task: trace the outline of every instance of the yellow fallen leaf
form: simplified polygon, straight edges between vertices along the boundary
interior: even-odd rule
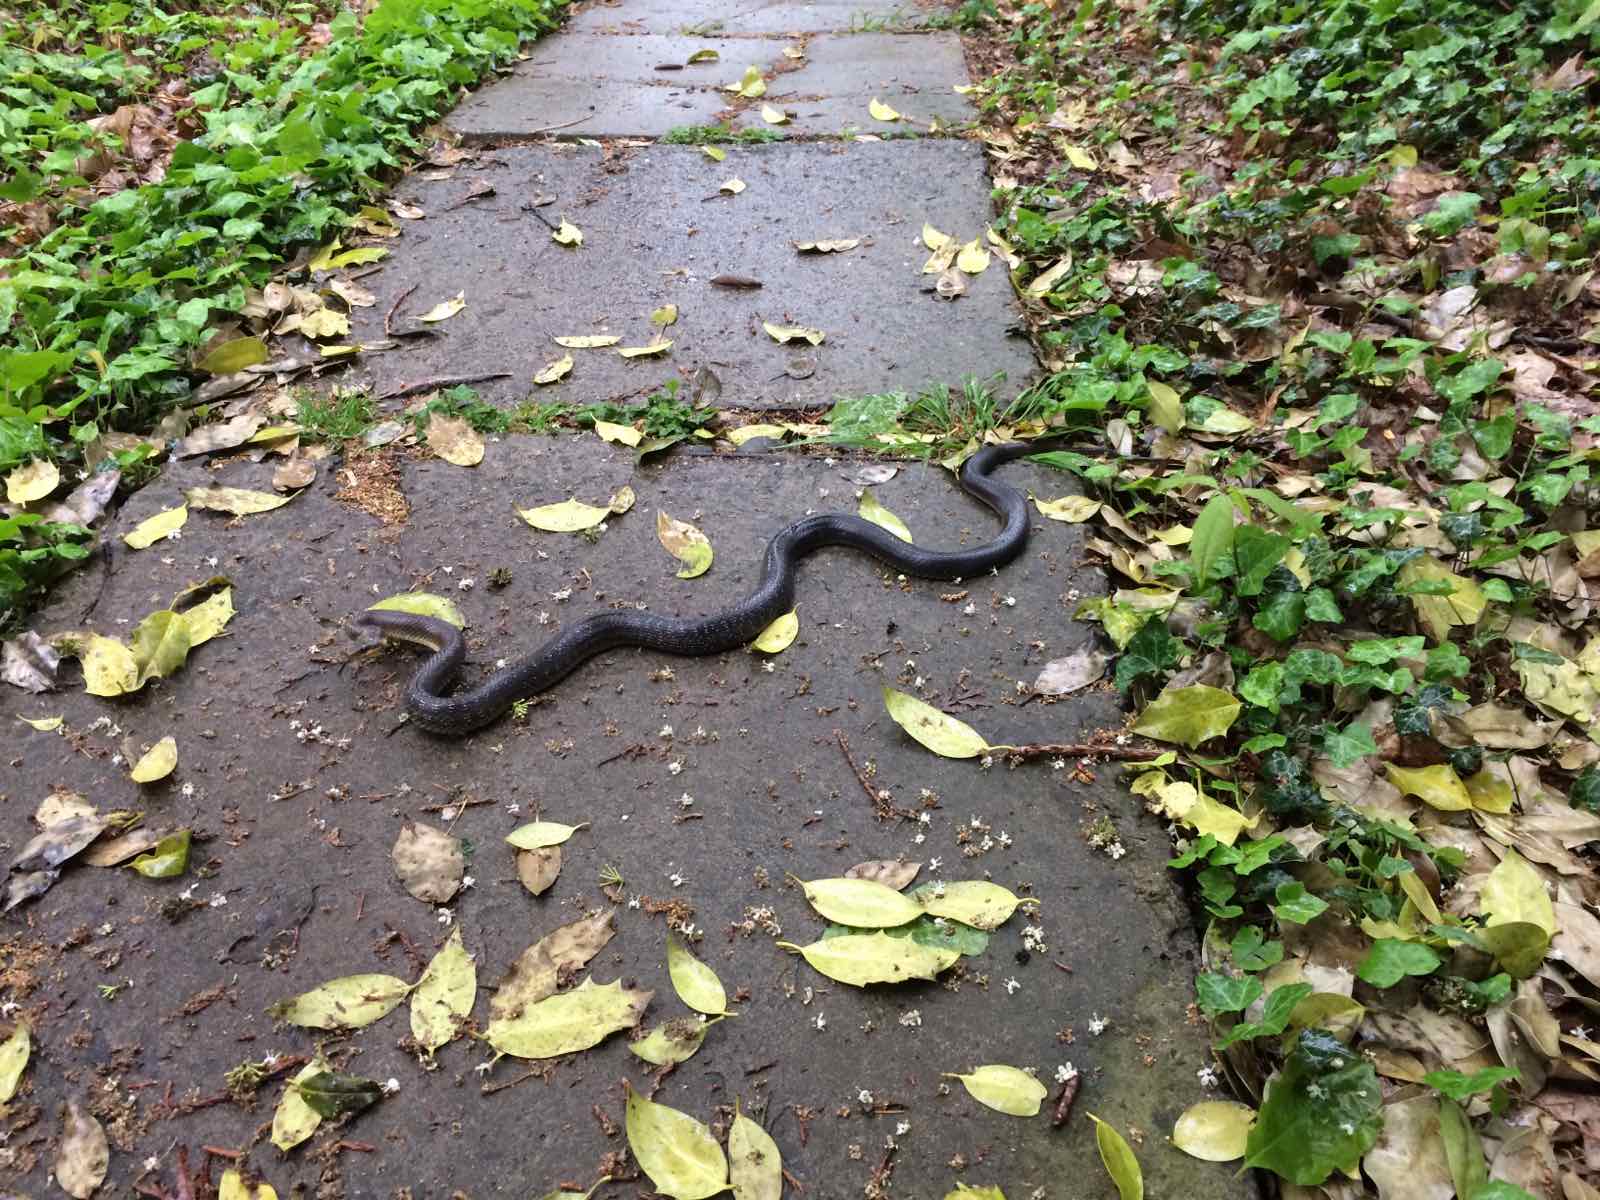
[[[663,327],[669,326],[677,322],[679,315],[679,310],[677,304],[668,304],[655,309],[651,314],[650,320],[652,325]]]
[[[573,499],[568,501],[526,509],[516,509],[518,515],[532,527],[549,532],[577,532],[596,527],[612,515],[611,509],[586,504]]]
[[[746,184],[741,180],[735,177],[723,182],[719,187],[719,191],[731,195],[736,195],[742,192],[746,188]]]
[[[1181,398],[1178,392],[1169,385],[1152,379],[1146,385],[1150,401],[1150,416],[1157,426],[1169,433],[1178,433],[1183,426],[1185,414]]]
[[[123,539],[131,549],[137,550],[147,548],[155,542],[171,537],[187,522],[188,510],[186,504],[165,510],[138,523]]]
[[[323,308],[303,316],[300,320],[298,328],[303,335],[314,340],[346,336],[350,330],[348,316],[328,308]]]
[[[873,119],[882,122],[895,122],[901,120],[901,114],[880,99],[874,97],[869,104],[869,113]]]
[[[6,478],[6,490],[8,502],[15,504],[26,504],[46,497],[58,486],[60,478],[58,468],[47,460],[33,459],[28,463],[9,472]]]
[[[692,524],[671,517],[658,509],[657,522],[658,539],[666,550],[685,565],[676,574],[680,579],[692,579],[704,574],[713,563],[713,548],[703,532]]]
[[[1046,501],[1034,497],[1034,502],[1039,512],[1047,518],[1068,523],[1080,523],[1093,517],[1102,507],[1102,502],[1080,495],[1068,495],[1055,500]]]
[[[955,266],[961,271],[969,275],[977,275],[987,269],[991,260],[991,253],[982,247],[976,238],[961,247],[955,259]]]
[[[436,411],[430,415],[426,436],[427,445],[440,458],[456,466],[469,467],[478,465],[483,460],[485,448],[483,438],[464,418],[446,416]]]
[[[552,232],[552,240],[564,246],[578,247],[582,245],[583,237],[582,231],[563,217],[559,227]]]
[[[910,543],[914,541],[908,528],[900,518],[881,504],[871,490],[864,492],[858,506],[858,515],[864,519],[885,529],[901,540]]]
[[[1098,164],[1095,158],[1085,150],[1075,145],[1065,143],[1061,148],[1067,159],[1072,166],[1081,170],[1093,171],[1098,169]]]
[[[702,145],[700,148],[702,153],[713,161],[720,163],[726,159],[726,152],[723,148],[713,145]]]
[[[786,431],[785,427],[773,424],[753,424],[726,430],[722,435],[736,446],[743,446],[747,441],[757,438],[782,439]]]
[[[418,319],[425,323],[435,323],[447,320],[455,316],[466,307],[466,303],[463,291],[457,293],[454,297],[437,303]]]
[[[796,609],[774,620],[751,644],[751,648],[764,653],[775,654],[787,649],[794,641],[798,632],[798,618]]]
[[[674,343],[670,338],[666,340],[659,340],[643,346],[629,347],[619,347],[617,353],[621,356],[628,359],[662,354],[669,350]]]
[[[735,93],[746,99],[757,99],[766,94],[767,86],[759,66],[749,66],[738,83],[726,85],[723,90]]]
[[[1470,793],[1450,765],[1444,764],[1418,768],[1405,768],[1386,763],[1385,768],[1390,782],[1404,794],[1416,796],[1432,807],[1442,811],[1465,811],[1473,807]]]
[[[1454,590],[1448,595],[1412,594],[1411,598],[1419,620],[1440,644],[1448,640],[1451,627],[1475,625],[1487,606],[1488,600],[1480,587],[1472,579],[1453,573],[1442,563],[1430,557],[1421,557],[1410,561],[1401,567],[1398,577],[1403,585],[1418,583],[1448,583]]]
[[[825,338],[825,333],[820,330],[798,326],[780,326],[770,322],[763,322],[763,328],[776,342],[785,343],[795,340],[803,340],[814,346],[819,345]]]
[[[1491,927],[1511,923],[1526,923],[1534,925],[1553,937],[1557,929],[1554,909],[1542,873],[1514,850],[1509,848],[1504,859],[1490,872],[1482,885],[1479,904],[1487,915],[1486,926]]]
[[[860,238],[848,238],[844,239],[832,239],[812,240],[792,243],[796,250],[802,253],[838,253],[853,249],[860,244]]]
[[[549,363],[533,376],[532,382],[538,385],[549,385],[557,382],[569,374],[573,368],[574,362],[573,357],[569,354]]]
[[[769,104],[763,104],[760,110],[762,118],[767,124],[778,125],[788,123],[790,119],[787,113]]]
[[[632,426],[603,421],[597,419],[594,424],[595,432],[605,441],[637,448],[643,436],[641,431]]]
[[[289,503],[293,496],[281,496],[245,489],[211,486],[189,488],[185,492],[185,499],[190,507],[228,513],[235,516],[252,515],[273,510]]]
[[[178,759],[175,738],[169,735],[162,738],[148,751],[139,760],[131,769],[130,778],[135,783],[151,783],[166,778],[175,769]]]
[[[883,698],[890,717],[914,739],[940,756],[950,758],[971,758],[983,753],[990,748],[982,736],[969,726],[913,696],[884,686]]]
[[[568,335],[564,336],[555,336],[553,340],[558,344],[566,348],[579,349],[603,348],[616,345],[621,339],[620,335]]]
[[[408,592],[393,595],[369,606],[369,610],[406,612],[433,617],[448,622],[460,630],[466,627],[465,617],[453,601],[446,597],[435,594],[422,592]]]
[[[951,235],[940,232],[930,224],[925,222],[921,235],[922,241],[928,250],[937,252],[943,249],[954,241]]]

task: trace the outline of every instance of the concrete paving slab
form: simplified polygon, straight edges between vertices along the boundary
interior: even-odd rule
[[[649,313],[670,302],[680,309],[668,356],[628,360],[611,350],[573,351],[576,365],[564,382],[538,389],[538,399],[581,403],[648,394],[666,378],[708,366],[721,380],[723,406],[826,405],[838,397],[1005,373],[1004,394],[1020,391],[1034,367],[1027,340],[1010,334],[1014,300],[1001,263],[968,280],[967,295],[952,303],[935,297],[920,269],[928,253],[915,241],[924,221],[965,238],[978,236],[990,210],[981,149],[971,143],[933,139],[914,143],[810,143],[728,148],[727,161],[714,163],[693,147],[652,146],[614,155],[579,146],[504,147],[446,182],[407,179],[397,194],[431,214],[411,223],[380,271],[362,279],[378,303],[353,315],[354,335],[365,341],[382,340],[382,317],[406,288],[418,287],[403,313],[416,315],[442,299],[464,291],[468,307],[431,338],[412,339],[394,351],[369,355],[351,372],[381,392],[399,384],[444,375],[505,370],[513,377],[481,386],[494,402],[518,402],[532,392],[531,376],[563,353],[552,335],[615,333],[630,347],[650,341]],[[827,340],[818,347],[785,348],[762,331],[763,321],[821,328]],[[550,222],[564,214],[585,232],[579,250],[558,246],[528,204],[552,195],[556,201],[536,211]],[[863,246],[844,254],[797,255],[792,240],[861,237]],[[726,274],[759,279],[760,290],[728,289],[708,282]],[[736,176],[748,186],[737,197],[719,194],[719,184]],[[495,194],[467,202],[469,189],[488,183]]]
[[[904,0],[756,0],[730,4],[727,0],[624,0],[620,3],[592,3],[572,16],[567,27],[576,32],[625,34],[694,32],[708,35],[727,34],[735,35],[864,31],[883,29],[916,29],[946,10],[941,6]]]
[[[561,1182],[583,1189],[623,1147],[621,1079],[648,1093],[652,1080],[617,1036],[528,1080],[510,1059],[480,1075],[488,1054],[468,1040],[446,1047],[430,1073],[404,1048],[405,1012],[344,1038],[273,1026],[265,1006],[334,977],[375,970],[413,979],[449,931],[440,911],[402,892],[389,853],[404,818],[447,824],[468,843],[475,886],[449,904],[487,990],[528,943],[591,908],[609,908],[596,872],[614,865],[642,907],[615,906],[616,938],[591,965],[595,976],[655,989],[648,1025],[684,1011],[665,975],[663,903],[682,903],[742,1015],[714,1027],[701,1051],[664,1080],[655,1098],[720,1125],[736,1102],[765,1122],[808,1197],[859,1197],[897,1142],[885,1196],[934,1200],[962,1181],[1049,1200],[1111,1200],[1116,1191],[1096,1164],[1090,1110],[1133,1137],[1152,1195],[1221,1200],[1257,1194],[1227,1166],[1193,1162],[1164,1143],[1175,1115],[1202,1095],[1194,1072],[1207,1061],[1203,1030],[1185,1021],[1196,943],[1167,871],[1168,840],[1102,766],[1095,780],[1041,762],[1014,770],[940,760],[910,741],[884,715],[878,692],[888,682],[949,707],[996,741],[1066,740],[1121,719],[1113,695],[1018,705],[1014,684],[1093,634],[1068,618],[1076,590],[1096,587],[1077,528],[1040,520],[1027,555],[992,577],[954,585],[900,581],[854,553],[825,550],[802,567],[799,640],[770,665],[747,653],[675,661],[625,649],[589,664],[528,715],[456,743],[395,726],[399,692],[418,660],[402,649],[355,657],[349,617],[378,596],[416,585],[456,595],[471,621],[471,675],[530,648],[560,623],[621,603],[680,613],[714,611],[752,585],[765,538],[804,511],[854,507],[847,466],[787,453],[714,457],[675,452],[644,465],[591,437],[495,441],[478,469],[386,458],[413,510],[408,525],[389,529],[334,496],[350,480],[378,478],[371,462],[333,464],[287,507],[239,522],[196,511],[180,540],[130,554],[119,536],[202,481],[267,488],[272,464],[176,465],[134,498],[107,531],[112,566],[79,571],[35,620],[41,630],[88,627],[119,635],[188,582],[227,573],[238,613],[225,636],[197,649],[186,667],[128,700],[0,694],[10,760],[0,832],[13,848],[32,836],[27,815],[50,789],[76,788],[102,808],[147,808],[152,822],[192,823],[204,838],[183,881],[71,865],[50,893],[15,917],[0,944],[0,992],[33,1026],[36,1056],[8,1117],[7,1159],[15,1185],[43,1193],[62,1103],[87,1098],[113,1135],[107,1194],[126,1195],[147,1155],[170,1194],[175,1144],[242,1150],[282,1195],[433,1198],[541,1195]],[[859,990],[832,984],[775,945],[768,921],[803,943],[823,930],[787,877],[833,876],[859,860],[902,856],[925,863],[922,878],[990,878],[1036,897],[1048,951],[1025,953],[1016,917],[948,982]],[[279,1083],[249,1107],[224,1098],[223,1073],[248,1058],[313,1052],[321,1043],[348,1070],[399,1085],[394,1096],[286,1157],[264,1142]],[[991,1061],[1037,1068],[1046,1080],[1067,1060],[1084,1076],[1066,1128],[991,1112],[940,1076]],[[910,466],[877,491],[926,546],[987,538],[994,523],[934,468]],[[591,824],[566,846],[560,880],[538,900],[518,885],[504,834],[533,817]],[[595,540],[529,531],[511,508],[576,495],[599,500],[629,482],[639,503]],[[681,582],[653,534],[656,508],[700,522],[718,555],[708,576]],[[180,762],[170,782],[142,790],[127,780],[126,754],[171,732]],[[928,823],[879,821],[834,732],[897,805],[928,812]],[[1062,475],[1020,462],[1005,477],[1045,495],[1063,491]],[[1085,844],[1088,826],[1112,819],[1128,852],[1117,862]],[[65,734],[31,732],[13,717],[63,714]],[[602,1189],[603,1198],[644,1194],[641,1180]],[[513,573],[501,591],[486,586],[497,567]]]

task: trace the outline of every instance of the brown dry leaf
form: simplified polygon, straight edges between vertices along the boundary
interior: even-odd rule
[[[54,1165],[56,1179],[61,1188],[76,1200],[86,1200],[104,1181],[109,1165],[109,1145],[103,1126],[74,1099],[69,1101],[63,1124],[62,1136]]]
[[[426,435],[427,445],[440,458],[456,466],[469,467],[478,465],[484,457],[484,442],[482,437],[464,418],[446,416],[435,411],[430,417]]]
[[[882,884],[900,892],[914,880],[923,865],[919,862],[905,862],[890,860],[874,860],[857,864],[844,872],[844,878],[868,880]]]
[[[174,457],[182,458],[215,451],[234,448],[245,443],[266,424],[266,414],[259,412],[248,412],[227,421],[204,426],[182,439],[174,449]]]
[[[465,862],[460,839],[442,830],[418,822],[406,821],[393,847],[392,855],[396,873],[405,889],[415,897],[428,903],[444,903],[453,897],[460,888],[465,869]]]
[[[562,848],[558,845],[531,850],[516,850],[516,868],[519,880],[530,893],[536,896],[541,895],[553,885],[561,870],[562,860]]]
[[[490,1002],[491,1019],[502,1021],[514,1020],[529,1006],[554,994],[562,971],[575,972],[589,962],[615,935],[611,911],[602,911],[560,927],[525,950],[507,971]]]
[[[272,479],[274,489],[282,491],[295,491],[310,485],[316,479],[317,469],[315,464],[297,453],[276,467]]]

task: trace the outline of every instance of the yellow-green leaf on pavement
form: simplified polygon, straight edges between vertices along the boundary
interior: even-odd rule
[[[797,340],[806,342],[814,346],[821,344],[826,338],[825,332],[814,328],[802,326],[785,326],[763,321],[763,329],[776,341],[784,344]]]
[[[911,979],[932,979],[960,959],[959,951],[943,947],[922,945],[910,939],[879,932],[868,934],[849,934],[823,939],[806,946],[777,942],[778,947],[800,953],[815,970],[831,979],[854,986],[899,982]]]
[[[492,1019],[485,1035],[490,1044],[501,1053],[528,1059],[547,1058],[590,1048],[617,1031],[636,1026],[652,996],[652,991],[624,988],[619,980],[600,986],[588,977],[578,988],[551,996],[526,1006],[517,1016],[507,1019]]]
[[[776,619],[751,643],[751,647],[759,652],[771,654],[779,653],[788,648],[796,638],[799,629],[796,609]]]
[[[583,235],[580,229],[563,217],[558,228],[551,233],[552,239],[559,244],[575,248],[581,246],[583,242]]]
[[[232,599],[231,587],[224,587],[201,603],[191,608],[184,609],[181,614],[188,628],[191,650],[219,635],[235,615]],[[178,604],[180,600],[174,600],[174,607]]]
[[[656,1066],[672,1065],[686,1060],[699,1050],[704,1040],[710,1024],[699,1017],[680,1017],[666,1022],[639,1040],[628,1043],[628,1049],[642,1060]]]
[[[577,532],[596,527],[613,515],[611,508],[591,505],[572,499],[563,502],[526,509],[517,509],[518,515],[528,524],[537,529],[552,532]]]
[[[390,596],[370,606],[368,610],[405,612],[433,617],[447,622],[459,628],[465,628],[467,620],[452,600],[440,595],[422,592],[408,592]]]
[[[195,508],[222,512],[237,516],[254,515],[281,507],[293,500],[293,495],[283,496],[253,490],[216,486],[198,486],[187,489],[184,494],[188,505]]]
[[[452,318],[463,310],[466,306],[464,291],[458,292],[455,296],[439,302],[434,305],[425,313],[420,316],[419,320],[424,323],[438,323]]]
[[[572,355],[568,354],[547,364],[532,377],[532,383],[543,386],[553,384],[559,381],[571,372],[574,362]]]
[[[31,1055],[31,1030],[27,1023],[19,1020],[11,1034],[0,1047],[0,1105],[8,1103],[15,1094]]]
[[[978,239],[974,238],[969,242],[962,245],[955,259],[955,267],[967,275],[976,275],[982,273],[990,265],[991,257],[990,251],[983,247]]]
[[[307,1028],[334,1029],[361,1028],[386,1016],[406,997],[411,987],[403,980],[383,973],[364,973],[334,979],[299,995],[273,1005],[268,1012],[276,1019]]]
[[[728,1135],[728,1153],[731,1185],[735,1200],[780,1200],[783,1186],[782,1162],[779,1147],[761,1126],[738,1111],[736,1106],[736,1114]]]
[[[1537,869],[1513,849],[1509,849],[1499,864],[1488,875],[1481,888],[1480,906],[1487,915],[1487,925],[1491,927],[1516,922],[1534,924],[1552,938],[1557,931],[1554,909],[1543,878]]]
[[[654,356],[662,354],[671,349],[673,341],[669,339],[658,339],[644,345],[629,347],[619,347],[616,352],[625,359]]]
[[[1172,1134],[1172,1144],[1191,1156],[1204,1161],[1225,1162],[1244,1157],[1249,1132],[1256,1118],[1255,1110],[1237,1101],[1217,1100],[1199,1102],[1189,1107],[1179,1116]]]
[[[298,1085],[327,1069],[327,1064],[319,1059],[315,1059],[298,1072],[286,1087],[273,1116],[271,1140],[280,1150],[286,1151],[307,1140],[321,1123],[322,1118],[302,1097]]]
[[[1042,500],[1034,498],[1035,505],[1041,514],[1050,519],[1071,523],[1081,523],[1094,516],[1102,508],[1102,502],[1083,495],[1067,495],[1055,500]]]
[[[972,1097],[988,1107],[1013,1116],[1030,1117],[1037,1114],[1048,1091],[1045,1085],[1032,1075],[1018,1068],[1003,1064],[991,1064],[979,1067],[969,1074],[948,1074],[947,1077],[958,1078]]]
[[[930,915],[958,921],[985,930],[996,930],[1009,918],[1023,901],[1006,888],[985,880],[966,880],[933,885],[920,889],[918,908]]]
[[[699,1012],[713,1016],[723,1015],[728,1010],[725,990],[713,969],[693,955],[675,934],[668,933],[667,958],[669,977],[680,999],[689,1007]]]
[[[1407,768],[1384,764],[1390,782],[1404,794],[1416,796],[1430,806],[1441,811],[1464,811],[1472,808],[1472,800],[1469,792],[1452,767],[1446,763],[1417,768]]]
[[[230,339],[217,345],[202,356],[196,364],[198,370],[215,375],[233,374],[251,366],[267,361],[270,356],[265,340],[261,337],[251,336]]]
[[[563,335],[554,337],[555,342],[564,347],[574,349],[590,349],[612,347],[621,341],[620,335]]]
[[[878,501],[874,492],[869,490],[864,492],[859,503],[858,514],[862,518],[887,530],[899,539],[908,543],[914,542],[912,536],[908,528],[901,519]]]
[[[156,514],[140,522],[124,536],[124,542],[132,549],[138,550],[147,548],[155,542],[170,537],[184,526],[188,517],[188,505],[181,505]]]
[[[138,668],[140,685],[154,677],[165,677],[175,672],[185,663],[192,644],[189,623],[183,615],[171,610],[160,610],[147,615],[134,630],[131,640],[132,656]]]
[[[224,1171],[218,1187],[217,1200],[277,1200],[277,1193],[268,1183],[258,1180],[247,1183],[238,1168],[231,1167]]]
[[[983,753],[991,747],[972,727],[910,695],[884,686],[883,696],[888,713],[911,737],[940,756],[950,758],[971,758]]]
[[[633,426],[620,424],[596,419],[594,426],[596,434],[603,440],[611,443],[624,445],[632,448],[638,446],[643,438],[642,432]]]
[[[709,540],[701,530],[691,523],[675,519],[658,509],[657,518],[658,539],[663,547],[684,565],[677,573],[677,578],[692,579],[704,574],[712,564],[714,554]]]
[[[1160,741],[1173,742],[1193,748],[1229,729],[1242,710],[1241,702],[1229,692],[1205,684],[1195,684],[1183,687],[1166,689],[1146,708],[1133,728],[1134,732]]]
[[[1143,1200],[1144,1190],[1141,1168],[1129,1145],[1116,1129],[1093,1114],[1089,1114],[1096,1126],[1096,1141],[1103,1164],[1118,1190],[1120,1200]]]
[[[575,826],[549,821],[537,821],[520,826],[504,839],[518,849],[531,850],[563,844],[577,831],[587,826],[587,822]]]
[[[889,123],[901,120],[901,114],[889,105],[876,97],[869,102],[868,111],[873,119],[882,122]]]
[[[131,769],[130,778],[135,783],[153,783],[165,778],[175,769],[178,759],[175,737],[168,735],[163,737],[148,750]]]
[[[880,882],[859,878],[824,878],[802,883],[805,897],[815,910],[829,921],[857,928],[888,928],[902,925],[914,920],[922,914],[923,908],[915,899]]]
[[[629,1147],[640,1167],[649,1178],[655,1190],[676,1200],[707,1200],[728,1186],[728,1164],[720,1145],[705,1125],[681,1111],[650,1101],[629,1087],[626,1109],[626,1130]]]
[[[476,969],[472,958],[463,945],[459,925],[453,929],[445,945],[433,958],[411,996],[410,1015],[413,1038],[424,1050],[431,1053],[458,1036],[472,1008],[476,993]]]
[[[161,838],[145,852],[140,854],[129,864],[130,868],[147,878],[157,879],[178,878],[186,872],[193,835],[189,829],[183,829]]]
[[[80,659],[85,681],[85,690],[92,695],[111,697],[138,690],[142,685],[138,664],[129,648],[118,640],[100,635],[91,634],[85,639],[81,648]]]

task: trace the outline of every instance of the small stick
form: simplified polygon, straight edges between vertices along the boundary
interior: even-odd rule
[[[237,1162],[244,1157],[244,1152],[235,1150],[218,1147],[207,1144],[202,1144],[201,1149],[207,1154]]]
[[[419,284],[415,284],[401,293],[386,314],[384,320],[384,331],[386,336],[393,336],[392,320],[401,304],[418,289]]]
[[[1052,1116],[1052,1127],[1060,1128],[1068,1119],[1079,1088],[1081,1075],[1074,1075],[1062,1084],[1057,1096]]]
[[[369,1153],[373,1153],[376,1149],[375,1144],[347,1139],[342,1139],[335,1144],[335,1149]]]
[[[538,1069],[531,1069],[522,1075],[510,1080],[498,1083],[487,1083],[481,1087],[480,1092],[484,1095],[490,1095],[502,1090],[516,1086],[529,1079],[543,1076],[543,1071]]]
[[[511,377],[512,373],[502,371],[462,376],[444,376],[406,384],[376,397],[379,402],[403,398],[442,388],[473,384],[490,380]]]
[[[786,1168],[780,1167],[781,1173],[790,1186],[798,1193],[804,1194],[805,1189],[799,1180]]]
[[[497,801],[485,798],[473,798],[450,802],[443,802],[423,807],[422,812],[439,813],[447,809],[464,809],[470,807],[497,803]]]
[[[880,821],[885,820],[892,816],[912,819],[912,814],[897,808],[879,795],[878,790],[874,789],[867,776],[854,760],[851,754],[847,737],[842,730],[835,728],[834,733],[842,753],[872,804],[876,815]]]

